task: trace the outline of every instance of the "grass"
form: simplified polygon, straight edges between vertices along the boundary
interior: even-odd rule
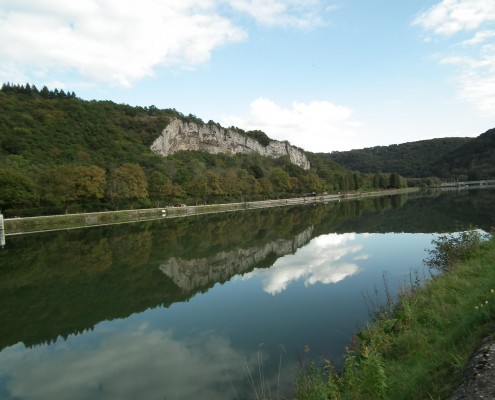
[[[483,338],[495,332],[495,239],[485,240],[478,231],[471,231],[456,235],[444,235],[434,242],[436,246],[426,263],[444,272],[433,276],[422,285],[415,284],[403,289],[396,303],[387,305],[374,315],[373,321],[358,333],[346,352],[343,370],[337,373],[329,362],[323,367],[308,366],[300,372],[296,385],[297,399],[303,400],[322,399],[441,399],[448,398],[461,382],[462,373],[470,357],[479,346]]]

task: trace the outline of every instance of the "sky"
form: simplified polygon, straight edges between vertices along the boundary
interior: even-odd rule
[[[273,139],[283,140],[311,152],[341,151],[445,137],[475,137],[495,126],[495,0],[139,0],[0,0],[0,82],[27,83],[75,92],[78,97],[88,100],[106,100],[143,107],[173,108],[186,115],[193,114],[206,122],[212,120],[226,127],[234,126],[247,130],[260,129]]]

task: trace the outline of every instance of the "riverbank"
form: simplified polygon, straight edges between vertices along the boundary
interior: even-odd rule
[[[458,241],[452,236],[446,236],[437,243],[437,253],[433,255],[440,258],[447,254],[450,259],[446,272],[431,278],[421,285],[412,275],[410,286],[402,291],[397,302],[385,304],[378,310],[372,323],[358,332],[346,355],[343,372],[339,374],[334,373],[329,363],[325,369],[310,367],[301,374],[298,381],[298,399],[384,399],[448,399],[464,381],[465,385],[455,393],[464,395],[455,399],[494,398],[493,386],[485,388],[491,394],[482,398],[483,392],[472,393],[477,387],[466,382],[473,382],[473,376],[481,382],[495,380],[495,370],[485,362],[483,368],[474,372],[467,367],[470,359],[479,347],[484,338],[488,338],[484,346],[493,347],[489,337],[495,332],[495,238],[485,242],[477,241],[475,236],[467,236]],[[486,352],[481,351],[486,360]]]
[[[241,211],[263,208],[302,205],[335,201],[342,201],[381,196],[417,192],[419,188],[407,188],[383,191],[337,194],[261,201],[189,206],[128,210],[56,215],[19,218],[8,218],[4,219],[5,229],[5,235],[19,234],[53,230],[82,228],[86,227],[143,221],[156,219],[173,218],[215,213]]]

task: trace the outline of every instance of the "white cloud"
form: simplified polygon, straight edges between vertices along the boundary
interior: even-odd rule
[[[362,245],[349,243],[356,240],[356,234],[330,234],[320,236],[314,239],[307,245],[300,249],[293,255],[289,255],[277,260],[270,269],[257,270],[245,275],[242,279],[248,279],[254,276],[263,276],[263,289],[268,293],[274,295],[284,291],[290,283],[303,279],[306,286],[321,283],[325,284],[336,283],[359,272],[359,268],[355,263],[343,261],[344,257],[353,255],[353,259],[367,259],[367,254],[358,254],[364,249]]]
[[[457,89],[457,96],[459,100],[472,104],[481,116],[492,118],[495,117],[495,46],[488,40],[495,37],[495,31],[485,28],[485,25],[495,22],[495,0],[443,0],[420,15],[413,23],[442,36],[452,36],[464,31],[475,32],[471,38],[460,41],[449,48],[450,54],[440,57],[440,63],[453,65],[457,67],[457,72],[453,82]]]
[[[495,2],[492,0],[444,0],[417,16],[413,24],[419,25],[428,30],[432,30],[436,33],[442,35],[452,35],[463,30],[473,30],[478,28],[485,23],[495,21]]]
[[[477,32],[471,39],[463,41],[463,42],[459,43],[464,46],[472,46],[484,43],[488,39],[495,37],[495,31],[491,30],[485,30],[483,31]]]
[[[236,126],[246,130],[260,129],[273,139],[290,141],[290,143],[306,150],[316,152],[349,149],[353,148],[356,131],[362,124],[351,119],[352,110],[347,107],[338,105],[325,101],[315,101],[308,103],[293,102],[291,108],[285,108],[266,98],[259,98],[250,103],[250,115],[246,118],[231,116],[225,116],[221,118],[221,123],[225,126]]]
[[[128,87],[141,78],[152,76],[157,67],[193,68],[209,60],[214,50],[220,46],[246,40],[247,32],[232,21],[232,14],[247,14],[262,24],[306,28],[319,23],[319,0],[304,1],[300,0],[273,0],[269,1],[251,0],[188,0],[174,1],[152,0],[93,0],[75,1],[37,0],[1,0],[0,8],[0,77],[5,80],[19,81],[30,76],[42,76],[49,80],[61,79],[74,73],[86,80]]]
[[[0,354],[0,374],[4,390],[13,398],[60,399],[84,399],[99,398],[124,400],[129,399],[189,398],[222,399],[232,395],[232,385],[245,381],[243,363],[254,370],[254,357],[246,355],[234,348],[228,339],[210,333],[178,339],[169,331],[152,330],[146,323],[121,332],[117,331],[101,336],[92,333],[92,342],[76,341],[70,344],[59,341],[52,346],[38,346],[27,351],[20,344],[3,350]]]
[[[10,65],[15,65],[19,70],[47,74],[55,70],[59,76],[68,70],[77,72],[91,81],[100,81],[122,86],[130,86],[134,81],[153,74],[153,69],[157,66],[193,67],[208,60],[216,47],[245,39],[246,35],[244,31],[236,27],[227,19],[217,15],[211,1],[193,0],[177,2],[166,2],[154,0],[144,0],[137,2],[130,0],[89,0],[82,2],[58,2],[49,0],[10,2],[0,13],[0,68],[5,76]]]
[[[321,0],[228,0],[229,5],[233,10],[245,13],[249,15],[261,24],[271,26],[290,26],[305,29],[311,28],[322,24],[322,20],[319,7]]]

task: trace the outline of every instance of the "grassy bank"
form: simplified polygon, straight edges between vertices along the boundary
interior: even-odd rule
[[[343,371],[337,374],[329,362],[324,368],[309,366],[300,374],[297,384],[297,399],[447,399],[460,384],[463,371],[470,357],[479,346],[482,339],[495,332],[495,240],[481,241],[478,233],[470,232],[459,237],[448,235],[437,240],[435,250],[430,254],[429,263],[444,272],[422,284],[414,284],[403,290],[396,303],[383,306],[376,314],[374,320],[357,334],[346,355]]]

